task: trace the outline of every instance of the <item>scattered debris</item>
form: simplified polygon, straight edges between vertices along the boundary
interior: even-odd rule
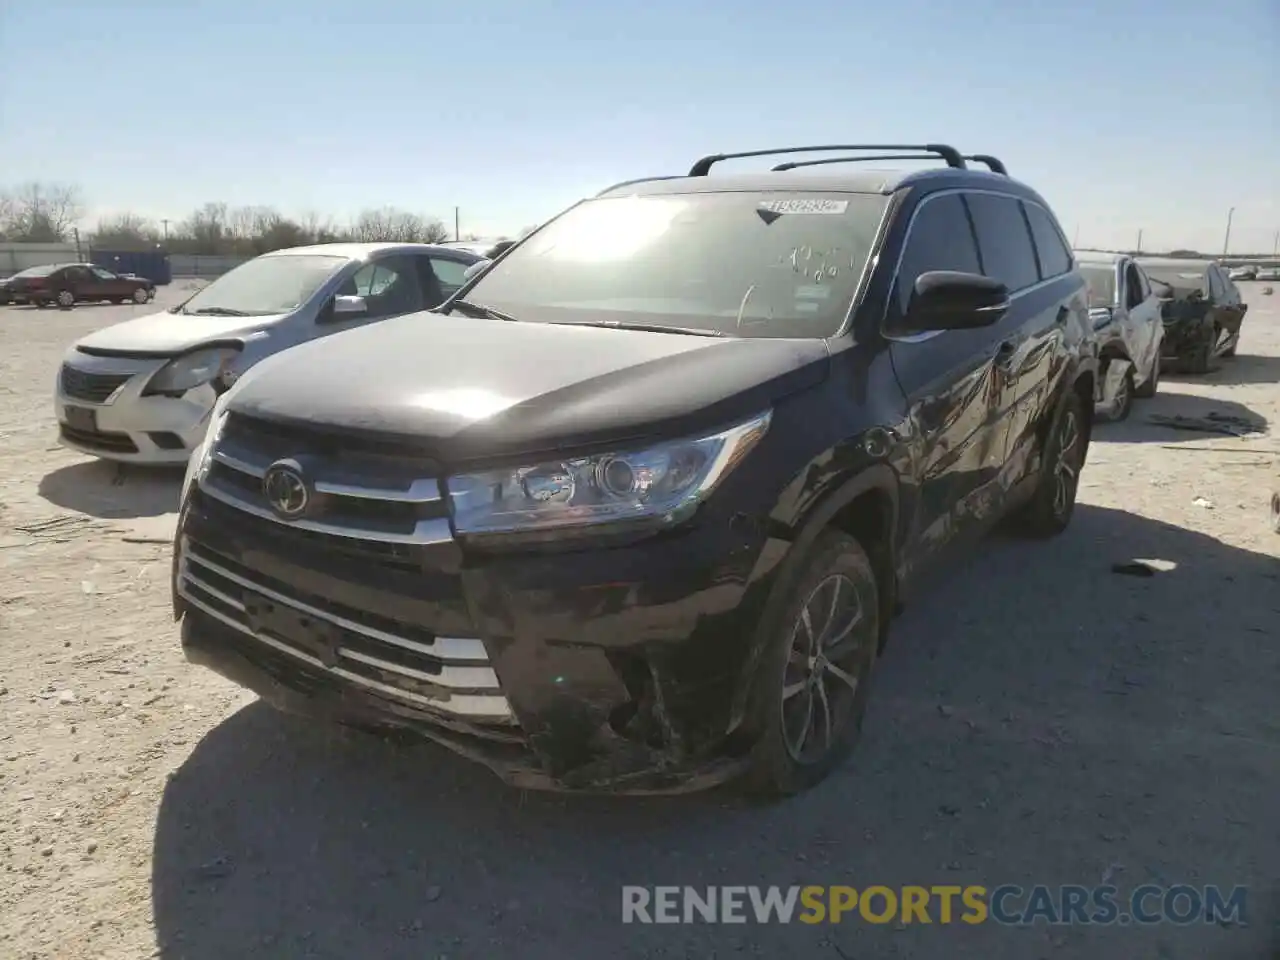
[[[1148,422],[1178,430],[1242,437],[1266,433],[1266,424],[1254,419],[1211,412],[1203,417],[1194,417],[1179,415],[1150,414],[1147,418]]]
[[[1215,508],[1214,503],[1206,498],[1202,497],[1196,497],[1192,502],[1194,505],[1211,510]]]

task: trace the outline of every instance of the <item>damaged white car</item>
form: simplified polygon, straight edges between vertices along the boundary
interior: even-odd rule
[[[1090,313],[1099,350],[1099,374],[1095,396],[1098,413],[1112,420],[1123,420],[1129,415],[1134,398],[1155,397],[1159,382],[1162,338],[1164,333],[1160,302],[1141,266],[1128,256],[1093,252],[1076,252],[1077,267],[1087,282]]]

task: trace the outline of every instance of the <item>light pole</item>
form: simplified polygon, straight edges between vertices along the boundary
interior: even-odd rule
[[[1142,246],[1143,230],[1139,228],[1137,239],[1136,253],[1140,254],[1142,251]]]
[[[1223,257],[1227,256],[1233,215],[1235,208],[1231,207],[1229,210],[1224,238],[1223,253]]]

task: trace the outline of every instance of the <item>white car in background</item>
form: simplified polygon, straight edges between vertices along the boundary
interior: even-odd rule
[[[239,265],[172,309],[113,325],[82,338],[67,351],[57,378],[54,404],[61,442],[72,449],[106,459],[156,465],[183,465],[203,438],[214,402],[245,370],[265,358],[303,342],[392,317],[432,309],[460,288],[468,268],[484,259],[474,251],[428,244],[337,243],[277,250]]]

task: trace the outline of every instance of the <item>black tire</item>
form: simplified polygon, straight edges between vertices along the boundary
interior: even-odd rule
[[[754,738],[743,786],[752,793],[772,797],[788,796],[815,786],[846,758],[858,739],[870,690],[870,683],[879,645],[880,588],[870,559],[856,539],[835,531],[822,532],[793,574],[783,570],[775,590],[786,591],[769,605],[778,612],[762,624],[764,646],[748,708],[746,728]]]
[[[49,306],[49,302],[42,299],[32,301],[37,309],[44,309]]]
[[[1110,419],[1116,423],[1127,419],[1131,413],[1135,394],[1134,378],[1132,366],[1126,373],[1116,397],[1116,403],[1110,413]]]
[[[1158,350],[1152,362],[1152,367],[1146,380],[1141,387],[1135,388],[1134,397],[1141,399],[1149,399],[1155,397],[1158,391],[1161,369],[1161,359]]]
[[[1069,525],[1074,512],[1080,472],[1084,465],[1090,438],[1089,425],[1084,406],[1077,392],[1069,386],[1061,398],[1046,437],[1038,481],[1032,498],[1022,509],[1016,519],[1016,525],[1024,535],[1037,538],[1048,538],[1062,533]]]
[[[136,289],[132,295],[133,302],[139,305],[147,303],[151,298],[147,290],[141,287]]]

